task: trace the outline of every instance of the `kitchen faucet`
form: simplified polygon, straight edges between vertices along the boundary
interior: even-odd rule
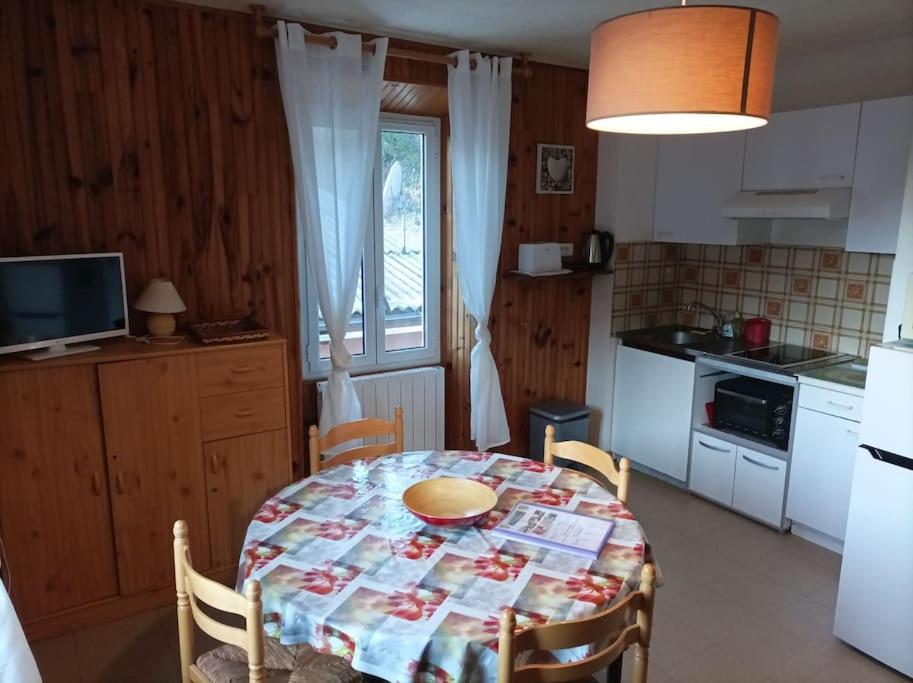
[[[722,328],[723,323],[721,315],[709,306],[698,301],[694,301],[682,308],[688,312],[696,312],[698,308],[704,309],[708,313],[713,316],[715,323],[713,330],[715,332],[719,332]]]

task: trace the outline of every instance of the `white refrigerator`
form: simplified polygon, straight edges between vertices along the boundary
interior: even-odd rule
[[[834,635],[865,653],[908,676],[913,676],[913,346],[893,342],[872,348],[867,375],[859,448],[856,457],[840,577]]]

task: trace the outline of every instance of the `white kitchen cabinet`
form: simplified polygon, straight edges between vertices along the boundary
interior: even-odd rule
[[[661,139],[658,151],[654,213],[654,237],[655,241],[731,245],[738,243],[738,222],[721,216],[721,207],[724,201],[740,190],[745,140],[745,132],[706,135],[671,136]]]
[[[688,361],[620,345],[616,354],[615,383],[613,405],[612,450],[617,454],[680,481],[686,480],[691,422],[691,409],[694,386],[694,362]]]
[[[846,250],[851,251],[891,253],[896,252],[901,212],[908,169],[910,144],[913,137],[913,96],[869,101],[862,103],[849,221],[847,229]]]
[[[848,104],[773,114],[767,126],[749,131],[746,138],[744,173],[742,185],[743,190],[774,190],[812,188],[845,187],[852,186],[861,103]]]
[[[732,506],[737,447],[733,444],[696,431],[692,437],[691,461],[688,484],[689,490],[727,506]]]
[[[859,442],[859,424],[847,419],[800,407],[797,413],[787,503],[787,517],[797,523],[842,542],[845,533],[854,463]],[[807,388],[802,386],[800,393]]]
[[[595,213],[597,225],[613,233],[617,242],[648,241],[653,238],[653,220],[658,142],[655,136],[601,133],[599,137],[596,204]]]
[[[732,508],[780,529],[783,519],[783,507],[785,491],[787,463],[783,460],[740,446],[737,453],[733,492]]]

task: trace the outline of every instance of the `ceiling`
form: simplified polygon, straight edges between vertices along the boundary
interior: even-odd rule
[[[669,0],[387,0],[269,0],[266,5],[268,14],[318,24],[500,54],[530,51],[534,61],[587,68],[590,31],[598,22],[636,10],[677,5]],[[775,109],[782,110],[913,93],[913,0],[728,0],[726,4],[754,6],[777,14],[781,19],[780,43],[774,101]],[[250,0],[188,0],[195,4],[249,12]],[[700,0],[691,0],[690,4],[711,4]]]

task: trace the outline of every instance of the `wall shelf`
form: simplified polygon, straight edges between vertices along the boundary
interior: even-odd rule
[[[576,266],[568,266],[571,272],[552,275],[534,276],[512,271],[506,271],[501,273],[501,279],[510,280],[537,281],[547,281],[565,279],[582,279],[589,278],[600,275],[604,275],[613,273],[613,269],[587,269]]]

